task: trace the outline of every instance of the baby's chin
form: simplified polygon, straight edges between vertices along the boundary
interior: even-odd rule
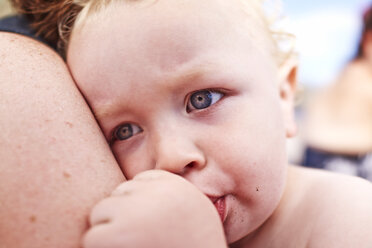
[[[260,212],[258,213],[253,209],[250,210],[245,207],[243,207],[237,203],[238,200],[233,197],[226,197],[231,199],[225,199],[226,208],[225,213],[226,216],[223,222],[224,231],[228,244],[238,243],[242,242],[243,243],[247,242],[250,238],[255,236],[255,234],[269,217],[272,213],[272,211]]]

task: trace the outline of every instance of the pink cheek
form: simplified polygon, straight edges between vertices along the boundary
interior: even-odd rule
[[[120,166],[123,172],[127,179],[131,179],[134,177],[138,174],[145,171],[153,169],[153,166],[148,161],[147,163],[145,159],[138,158],[135,156],[131,157],[130,155],[125,157],[124,159],[124,154],[123,157],[120,162]]]
[[[133,176],[131,176],[133,173],[128,165],[129,164],[125,158],[125,156],[124,155],[120,155],[120,153],[114,151],[114,154],[120,168],[127,180],[128,179],[129,179]]]

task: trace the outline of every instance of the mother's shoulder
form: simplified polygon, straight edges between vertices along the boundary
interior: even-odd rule
[[[56,53],[53,49],[41,42],[26,36],[9,32],[0,32],[0,71],[5,72],[8,77],[12,76],[16,76],[20,71],[28,74],[43,77],[44,75],[55,76],[59,74],[69,75],[67,67],[61,56]]]
[[[57,58],[61,58],[55,51],[47,45],[33,38],[20,34],[4,31],[0,31],[0,47],[1,47],[0,51],[3,55],[9,52],[12,54],[27,53],[23,55],[36,55],[41,52],[45,53],[47,55]]]

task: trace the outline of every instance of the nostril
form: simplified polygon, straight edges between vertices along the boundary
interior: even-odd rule
[[[195,167],[195,162],[192,162],[188,164],[185,166],[185,168],[190,169]]]
[[[183,168],[179,173],[175,173],[177,174],[181,176],[182,176],[188,173],[192,168],[196,167],[196,166],[195,162],[192,162],[190,163],[183,167]]]

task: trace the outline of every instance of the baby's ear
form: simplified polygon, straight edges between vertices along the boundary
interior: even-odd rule
[[[294,113],[295,96],[296,92],[297,80],[297,70],[298,62],[297,58],[288,58],[280,67],[278,72],[279,74],[279,92],[281,101],[281,105],[283,113],[283,117],[286,130],[286,135],[288,138],[292,137],[296,134],[297,130]]]

